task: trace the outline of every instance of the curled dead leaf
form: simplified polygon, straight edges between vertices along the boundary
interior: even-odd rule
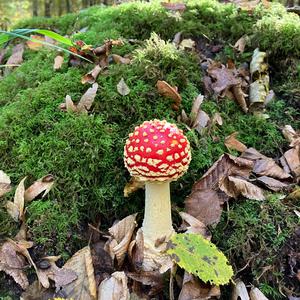
[[[135,221],[137,214],[132,214],[123,219],[116,224],[109,228],[109,233],[111,234],[112,238],[108,240],[105,246],[105,249],[111,256],[113,260],[116,257],[119,266],[121,266],[123,262],[131,241],[133,233],[137,225]]]
[[[129,195],[138,190],[145,187],[145,182],[139,180],[135,177],[131,177],[130,181],[127,183],[126,184],[124,188],[124,197],[129,197]]]
[[[32,40],[27,40],[26,43],[29,49],[37,51],[38,50],[42,47],[43,47],[43,44],[38,41],[44,42],[45,40],[46,39],[42,36],[38,35],[31,35],[30,38]]]
[[[0,197],[7,193],[11,190],[11,181],[8,175],[1,170],[0,171]]]
[[[130,64],[131,62],[131,60],[129,58],[123,57],[119,55],[115,54],[112,54],[111,56],[113,59],[115,63],[120,64]]]
[[[98,88],[98,84],[96,83],[94,83],[91,88],[88,89],[81,98],[78,104],[77,105],[77,111],[80,112],[87,113],[90,109],[91,108],[97,93]]]
[[[289,186],[287,184],[273,178],[266,176],[262,176],[255,179],[260,183],[261,183],[267,187],[269,189],[277,192]]]
[[[37,196],[43,192],[42,198],[44,198],[49,192],[53,186],[54,182],[54,178],[53,175],[49,174],[41,178],[36,181],[25,191],[24,196],[25,201],[29,202],[36,198]]]
[[[17,187],[16,192],[15,190],[14,200],[13,202],[9,201],[8,201],[6,205],[7,211],[10,215],[15,221],[22,220],[23,220],[24,216],[24,196],[25,190],[24,181],[26,180],[26,176],[25,178],[23,178]]]
[[[296,147],[294,146],[300,145],[300,134],[295,131],[292,127],[291,125],[285,125],[283,129],[282,128],[282,133],[287,140],[290,144],[289,146],[292,147]]]
[[[250,300],[247,289],[243,281],[242,281],[238,279],[233,287],[233,290],[231,300]]]
[[[123,272],[114,272],[111,276],[110,278],[103,280],[99,286],[98,291],[98,300],[128,300],[130,299],[130,295],[129,290],[127,284],[127,277],[125,273]]]
[[[245,49],[245,47],[247,43],[248,36],[245,35],[243,36],[237,40],[237,41],[234,46],[234,47],[238,52],[243,53]]]
[[[164,97],[174,100],[173,110],[178,110],[181,103],[182,98],[181,97],[177,90],[177,87],[173,87],[171,86],[165,81],[158,80],[156,84],[157,89],[159,94],[163,96]]]
[[[99,65],[96,65],[92,70],[83,76],[81,80],[82,84],[88,83],[91,84],[95,83],[95,80],[96,82],[98,76],[102,69]]]
[[[220,113],[218,113],[218,112],[214,114],[212,118],[212,125],[218,124],[220,126],[224,125],[223,124],[223,120]]]

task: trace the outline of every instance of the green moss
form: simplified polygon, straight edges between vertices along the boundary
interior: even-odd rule
[[[221,250],[225,252],[231,263],[234,267],[235,271],[239,271],[239,278],[245,278],[245,282],[251,281],[258,285],[264,287],[263,292],[272,299],[282,299],[276,288],[278,282],[283,276],[283,271],[274,269],[270,272],[264,272],[265,267],[272,265],[276,268],[275,264],[279,251],[293,231],[298,223],[297,217],[294,213],[290,204],[284,202],[278,194],[274,194],[268,196],[264,202],[249,200],[244,200],[236,201],[230,205],[230,209],[222,214],[221,221],[213,231],[213,240]],[[267,286],[273,287],[268,291]],[[245,267],[244,271],[240,270]]]

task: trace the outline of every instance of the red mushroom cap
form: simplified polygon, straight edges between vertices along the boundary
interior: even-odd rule
[[[178,129],[176,125],[169,123],[165,120],[153,120],[151,121],[146,121],[135,129],[129,136],[124,147],[124,163],[131,175],[142,181],[156,181],[175,180],[181,176],[187,171],[191,158],[190,145],[182,130]]]

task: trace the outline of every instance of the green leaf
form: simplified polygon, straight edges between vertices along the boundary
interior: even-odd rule
[[[212,243],[198,234],[186,233],[184,234],[177,234],[172,237],[169,243],[167,252],[177,264],[188,272],[199,277],[202,281],[217,285],[228,283],[233,275],[233,270],[224,254]]]
[[[74,45],[72,41],[70,39],[60,35],[52,31],[41,29],[35,29],[35,32],[49,37],[61,43],[65,44],[69,46],[73,46]]]

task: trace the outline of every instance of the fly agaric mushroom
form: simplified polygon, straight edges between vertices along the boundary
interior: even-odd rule
[[[172,226],[170,196],[170,182],[176,180],[180,177],[187,171],[191,158],[190,145],[182,130],[178,129],[176,125],[169,123],[165,120],[146,121],[135,129],[133,133],[130,133],[124,148],[124,159],[125,165],[131,175],[137,179],[145,182],[145,213],[142,228],[144,243],[149,245],[150,247],[155,248],[156,242],[163,239],[168,240],[174,231]]]

